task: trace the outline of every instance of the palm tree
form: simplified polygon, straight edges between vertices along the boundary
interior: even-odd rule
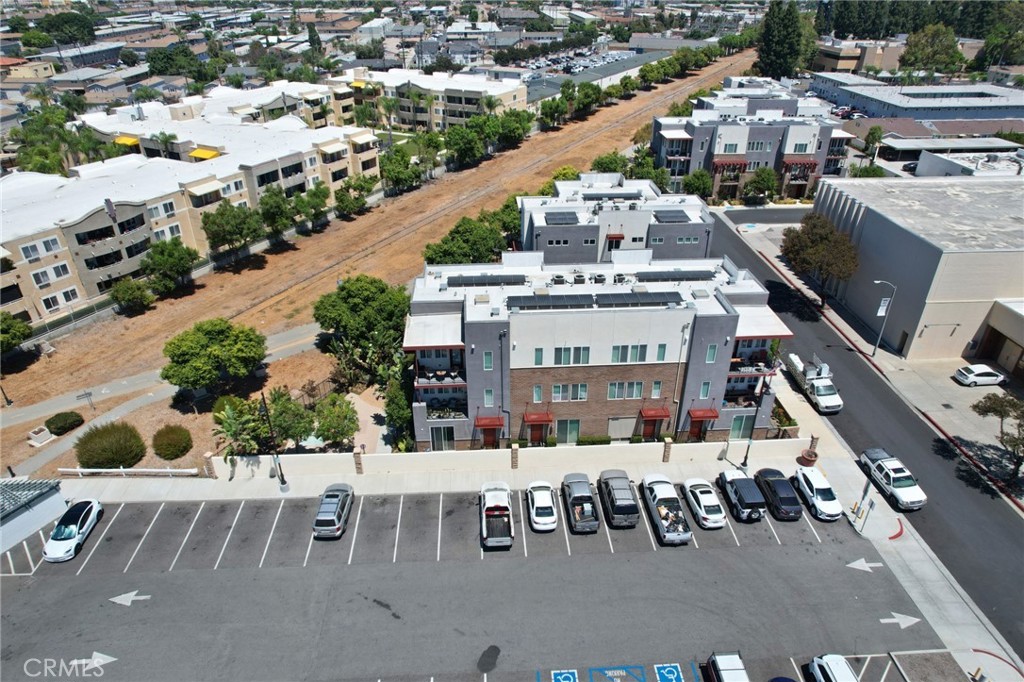
[[[431,93],[423,93],[422,103],[427,113],[427,122],[424,124],[428,131],[433,130],[432,107],[433,104],[436,99],[435,95]]]
[[[493,116],[495,111],[502,106],[502,101],[498,97],[491,95],[484,95],[480,101],[481,106],[489,115]]]
[[[153,138],[161,147],[163,151],[162,157],[169,158],[170,150],[171,145],[177,140],[177,135],[173,133],[168,133],[164,131],[160,131],[153,136]]]
[[[414,134],[417,129],[417,119],[418,109],[423,100],[423,94],[419,91],[412,88],[409,92],[408,97],[412,104],[412,129]]]
[[[385,121],[387,125],[389,140],[389,147],[393,146],[392,127],[392,116],[398,111],[399,103],[396,97],[379,97],[377,100],[378,105],[385,116]]]
[[[225,439],[227,443],[224,449],[224,461],[232,460],[238,456],[252,454],[258,451],[258,444],[256,438],[255,417],[243,409],[236,409],[229,402],[218,416],[221,422],[213,430],[214,435]]]
[[[50,85],[43,83],[39,83],[31,88],[24,97],[38,101],[41,106],[48,106],[52,104],[54,100],[54,91]]]

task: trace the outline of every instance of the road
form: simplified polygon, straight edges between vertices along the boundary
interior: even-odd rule
[[[879,375],[820,317],[804,298],[787,286],[780,276],[717,218],[712,251],[715,256],[728,255],[738,266],[749,269],[770,291],[769,304],[796,335],[785,342],[785,350],[807,358],[814,352],[832,368],[846,405],[840,414],[825,418],[855,452],[877,445],[900,457],[920,480],[931,501],[926,508],[908,517],[949,571],[1019,655],[1024,655],[1024,585],[1019,574],[1024,563],[1024,521],[983,479],[961,463],[949,445],[905,403]],[[731,212],[727,215],[734,223],[797,222],[804,211],[800,209]]]

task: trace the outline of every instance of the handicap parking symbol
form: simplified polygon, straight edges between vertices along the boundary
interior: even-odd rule
[[[551,671],[551,678],[552,682],[579,682],[578,677],[578,673],[576,669],[572,670]]]
[[[682,671],[679,664],[673,663],[671,664],[656,664],[654,667],[658,682],[684,682]]]

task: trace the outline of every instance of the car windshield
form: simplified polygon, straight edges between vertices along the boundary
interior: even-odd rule
[[[554,508],[547,506],[539,506],[535,508],[535,515],[539,518],[549,518],[554,516]]]
[[[834,492],[829,486],[825,488],[817,489],[816,495],[820,500],[825,501],[834,501],[837,499]]]
[[[704,510],[707,515],[718,515],[722,513],[722,509],[720,505],[716,504],[710,504],[704,506]]]
[[[62,525],[55,526],[55,528],[51,536],[51,539],[59,541],[70,540],[75,538],[77,534],[77,525]]]
[[[892,481],[892,488],[907,488],[916,486],[916,480],[910,475],[894,477]]]
[[[815,387],[815,394],[818,396],[827,396],[836,395],[837,391],[833,385],[819,385]]]

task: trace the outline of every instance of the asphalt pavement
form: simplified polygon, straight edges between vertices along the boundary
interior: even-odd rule
[[[941,561],[1018,654],[1024,653],[1024,584],[1020,579],[1020,567],[1024,565],[1024,520],[983,477],[976,473],[889,383],[869,366],[862,352],[839,335],[804,296],[790,288],[781,275],[754,252],[738,233],[717,216],[712,251],[715,256],[728,255],[738,266],[749,269],[770,291],[769,304],[796,335],[784,343],[784,350],[808,357],[815,353],[831,367],[846,407],[839,414],[825,418],[854,452],[879,445],[902,459],[920,480],[930,499],[927,508],[913,514],[913,524]],[[797,223],[807,209],[771,209],[727,211],[726,216],[736,225],[751,223]]]

